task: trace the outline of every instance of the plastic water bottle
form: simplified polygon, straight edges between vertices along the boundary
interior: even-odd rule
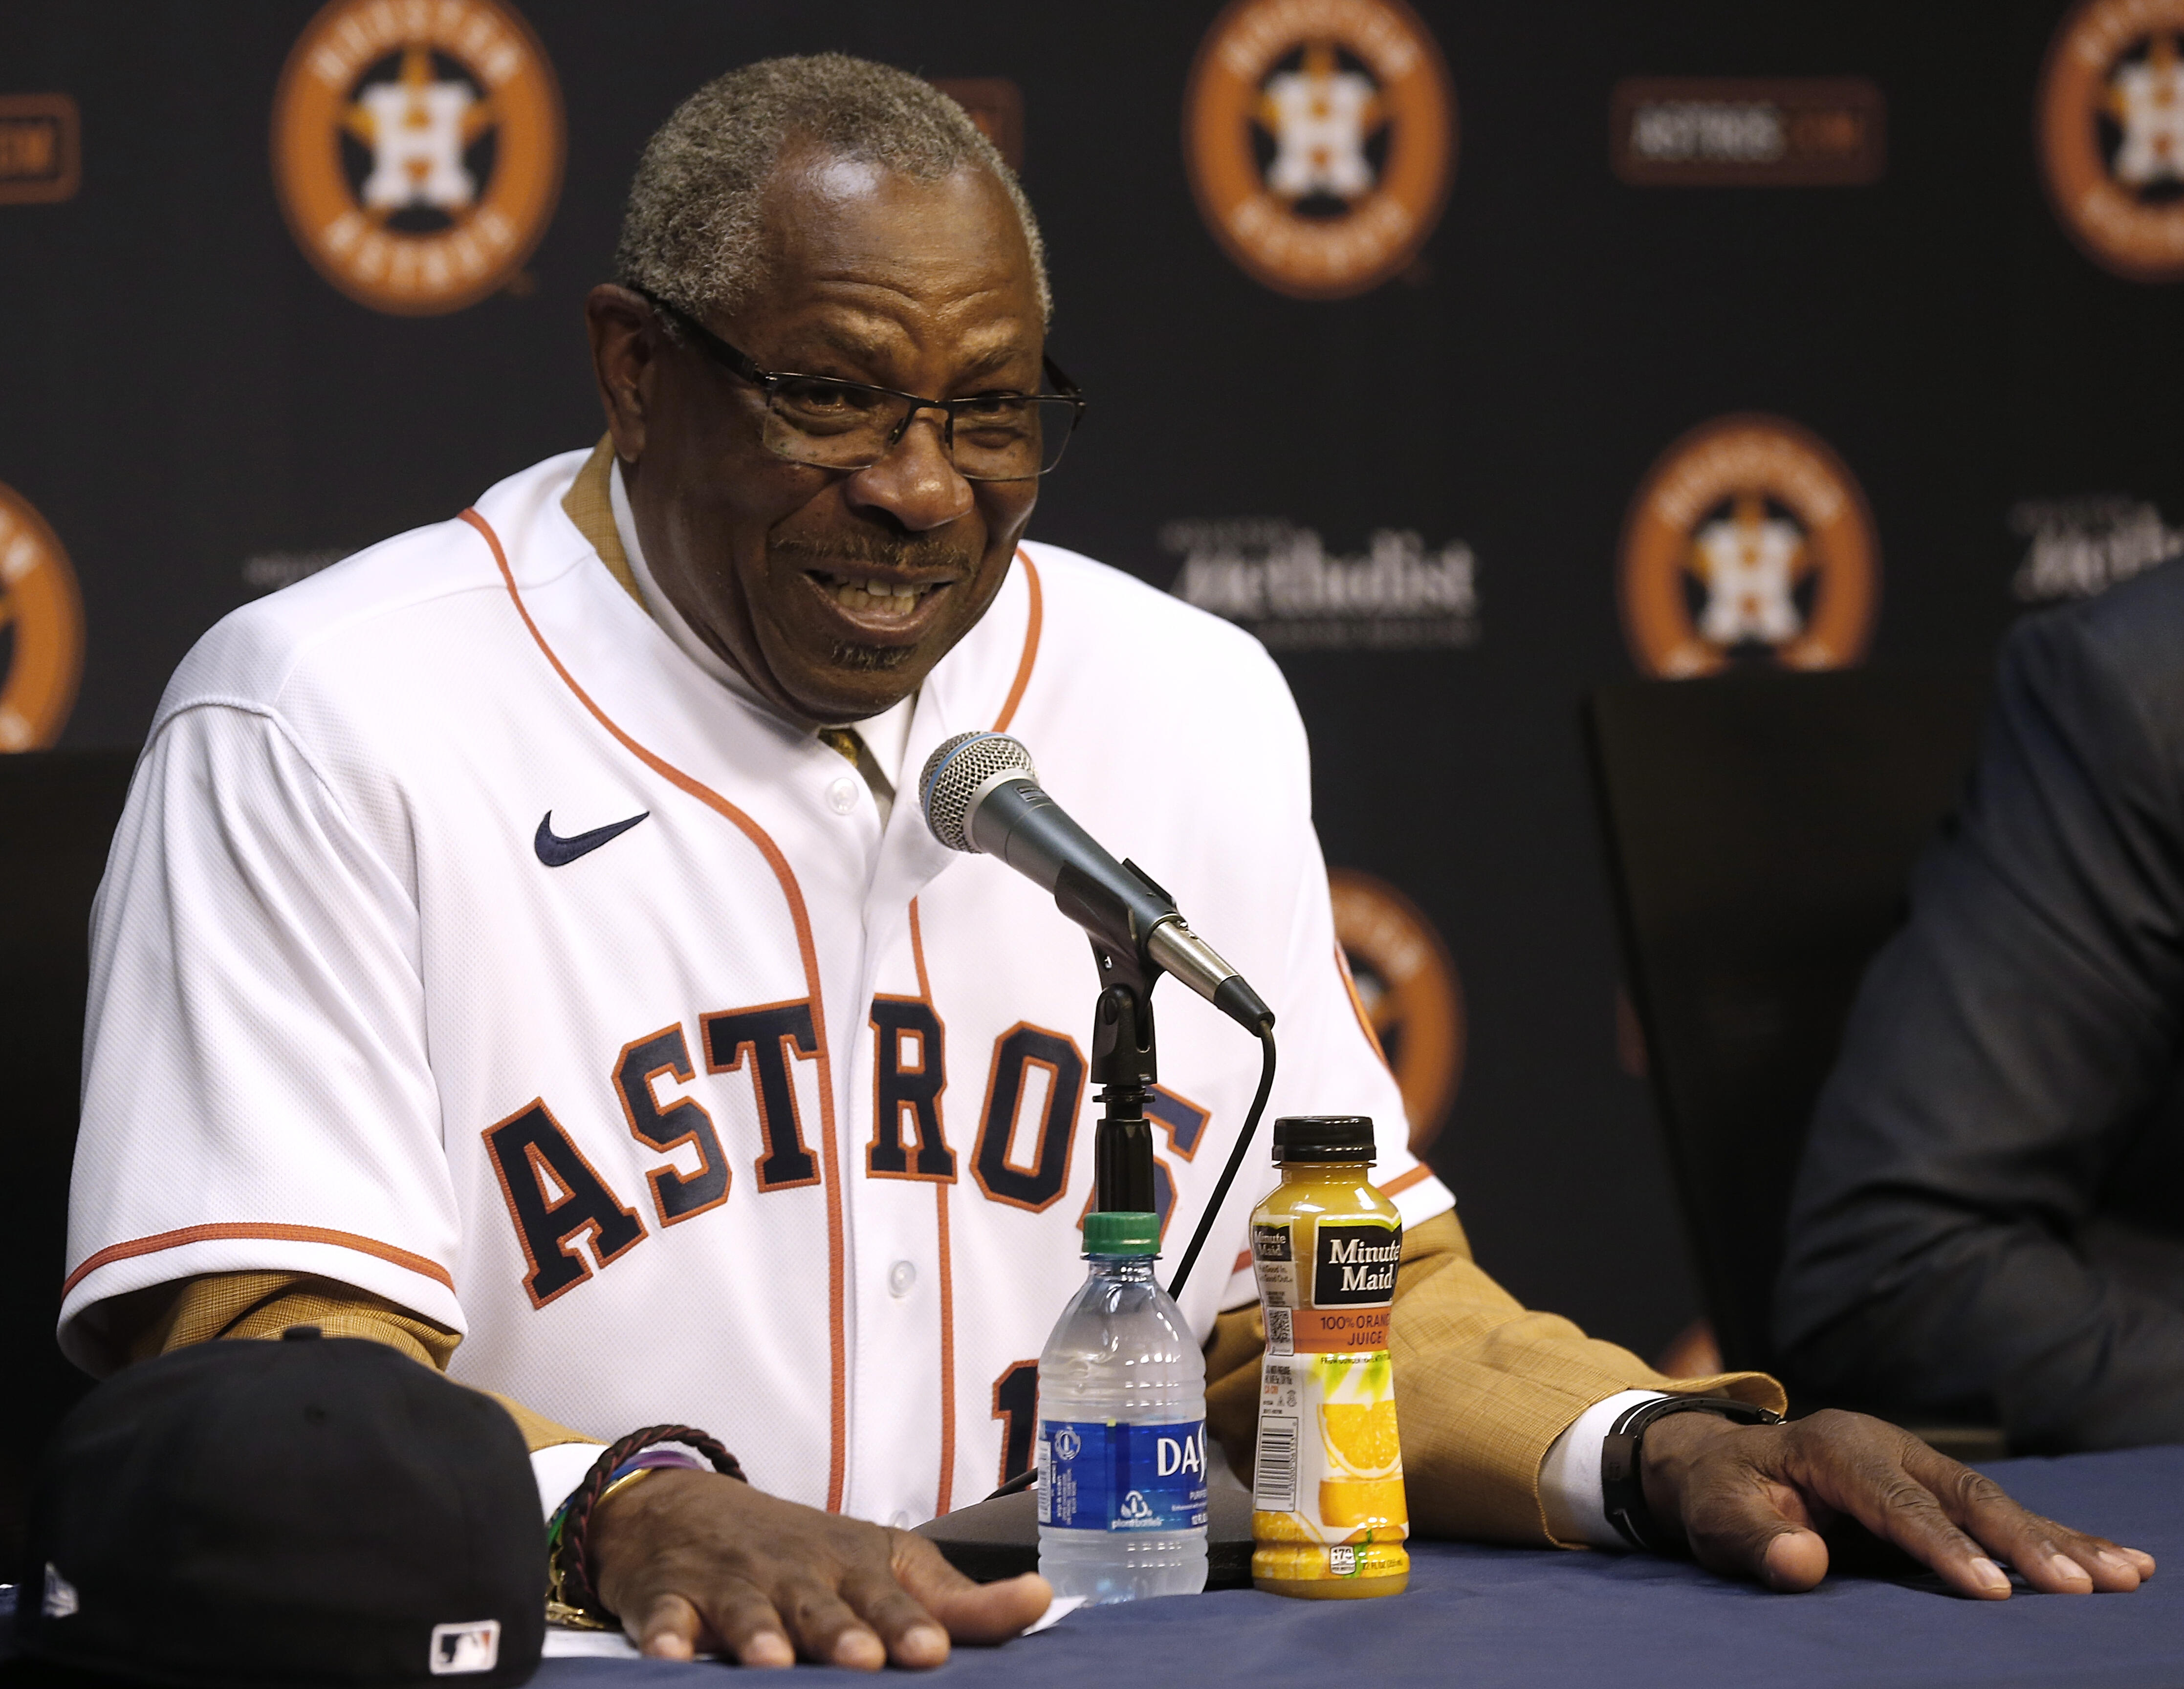
[[[1174,1303],[1153,1279],[1160,1223],[1151,1213],[1095,1212],[1084,1223],[1088,1281],[1061,1315],[1039,1360],[1037,1453],[1039,1570],[1059,1596],[1081,1596],[1095,1604],[1202,1591],[1207,1577],[1207,1497],[1203,1355]]]

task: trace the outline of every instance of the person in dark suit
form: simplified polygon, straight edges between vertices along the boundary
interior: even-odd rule
[[[1812,1391],[1899,1416],[1998,1420],[2014,1450],[2050,1452],[2184,1441],[2184,561],[2174,561],[2092,600],[2027,619],[2007,641],[1983,748],[1964,808],[1915,874],[1909,922],[1869,968],[1816,1115],[1795,1191],[1775,1306],[1775,1336],[1793,1379]]]

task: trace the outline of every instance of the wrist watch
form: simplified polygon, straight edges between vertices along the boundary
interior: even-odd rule
[[[1671,1540],[1660,1531],[1645,1497],[1640,1457],[1645,1430],[1657,1420],[1678,1413],[1706,1411],[1747,1425],[1782,1424],[1780,1414],[1722,1396],[1668,1396],[1634,1405],[1619,1414],[1602,1444],[1601,1472],[1603,1509],[1609,1522],[1632,1548],[1666,1555],[1682,1551],[1681,1536]]]

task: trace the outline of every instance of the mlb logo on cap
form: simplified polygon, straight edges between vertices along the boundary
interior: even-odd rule
[[[432,1632],[430,1670],[434,1675],[474,1674],[492,1671],[498,1663],[501,1627],[498,1619],[458,1624],[437,1625]]]

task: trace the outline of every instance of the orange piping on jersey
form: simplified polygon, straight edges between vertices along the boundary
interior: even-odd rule
[[[916,899],[913,897],[908,907],[909,927],[919,995],[929,1006],[932,1000],[928,977],[922,952],[920,914]]]
[[[1253,1253],[1248,1248],[1240,1252],[1232,1267],[1232,1275],[1252,1270],[1255,1264]]]
[[[455,1286],[450,1272],[430,1258],[384,1242],[345,1231],[319,1227],[254,1222],[202,1224],[110,1246],[94,1253],[67,1276],[61,1291],[64,1297],[88,1275],[111,1263],[201,1242],[234,1239],[270,1240],[315,1243],[343,1247],[377,1258],[433,1280],[453,1292]]]
[[[1382,1195],[1391,1197],[1432,1176],[1432,1169],[1421,1163],[1408,1171],[1385,1183],[1377,1186]]]
[[[941,1346],[940,1358],[941,1445],[936,1517],[950,1510],[956,1435],[955,1374],[950,1214],[950,1185],[944,1183],[934,1184],[940,1292]]]
[[[955,1444],[954,1344],[948,1185],[936,1185],[937,1221],[941,1282],[942,1453],[936,1516],[950,1511]],[[1019,547],[1016,554],[1023,569],[1028,598],[1025,635],[1019,664],[992,731],[1006,731],[1028,687],[1037,658],[1043,623],[1043,593],[1038,569],[1028,553]],[[922,949],[917,903],[914,898],[910,906],[911,935],[920,994],[930,1003],[931,993]]]
[[[1345,953],[1338,941],[1334,950],[1335,964],[1357,1020],[1376,1057],[1393,1077],[1393,1070],[1358,992]]]
[[[528,612],[501,544],[491,525],[474,509],[465,508],[460,517],[478,531],[490,548],[518,614],[554,672],[593,717],[623,747],[653,771],[727,819],[758,848],[777,879],[794,922],[815,1020],[821,1086],[830,1270],[831,1450],[827,1511],[839,1512],[845,1481],[846,1436],[846,1363],[844,1225],[827,1028],[814,939],[801,890],[783,853],[762,828],[730,802],[637,742],[604,712],[568,672]]]
[[[1026,633],[1020,662],[1011,688],[992,731],[1006,731],[1028,684],[1037,657],[1043,622],[1043,596],[1039,573],[1028,553],[1019,548],[1016,555],[1023,568],[1028,596]]]
[[[935,1183],[940,1308],[940,1383],[941,1441],[936,1517],[950,1511],[956,1436],[955,1355],[950,1214],[950,1183]],[[922,951],[919,910],[915,897],[909,905],[910,935],[920,997],[931,1006],[929,979]],[[937,1101],[934,1118],[938,1125],[939,1116]]]

